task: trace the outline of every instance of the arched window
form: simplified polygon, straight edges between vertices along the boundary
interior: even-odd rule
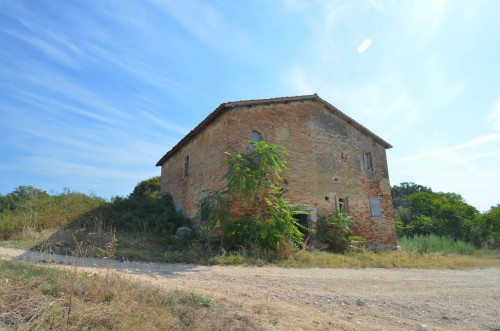
[[[260,132],[256,131],[252,131],[251,134],[251,141],[255,142],[259,142],[262,141],[262,134]]]
[[[262,134],[260,132],[256,131],[252,131],[251,134],[251,141],[254,142],[258,142],[262,141]],[[255,146],[252,145],[251,148],[253,152],[255,150]]]

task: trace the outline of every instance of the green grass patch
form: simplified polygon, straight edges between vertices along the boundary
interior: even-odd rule
[[[445,236],[437,236],[435,235],[419,236],[418,235],[411,238],[404,236],[398,240],[398,243],[402,248],[405,251],[413,253],[422,254],[433,253],[438,252],[444,255],[453,254],[462,254],[471,255],[476,253],[476,249],[472,244],[457,240],[453,240],[452,238]]]

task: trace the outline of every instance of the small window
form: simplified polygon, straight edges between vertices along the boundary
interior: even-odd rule
[[[189,175],[189,156],[188,154],[185,158],[184,171],[184,177],[188,177]]]
[[[206,198],[201,201],[200,208],[200,220],[202,223],[208,221],[210,213],[210,206]]]
[[[373,167],[372,154],[371,152],[365,152],[363,155],[363,159],[365,170],[372,171],[373,171]]]
[[[378,218],[382,217],[380,203],[380,198],[369,198],[370,209],[370,213],[372,218]]]
[[[252,131],[251,134],[251,141],[254,142],[258,142],[262,141],[262,136],[260,132],[256,131]],[[253,146],[251,148],[253,152],[255,150],[255,146],[251,145]]]
[[[254,142],[258,142],[262,141],[262,134],[260,132],[256,131],[252,131],[251,134],[251,141]]]
[[[338,208],[341,213],[349,215],[348,200],[348,198],[346,197],[344,198],[339,198],[338,201]]]

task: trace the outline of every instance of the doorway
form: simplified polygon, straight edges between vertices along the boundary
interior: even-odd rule
[[[310,228],[309,219],[309,215],[305,214],[301,214],[299,215],[295,215],[294,218],[298,220],[298,223],[304,227],[309,228]],[[310,233],[308,230],[301,227],[298,227],[299,231],[304,235],[304,239],[308,237]]]

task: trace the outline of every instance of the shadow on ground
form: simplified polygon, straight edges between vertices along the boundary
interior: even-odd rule
[[[155,278],[159,277],[170,278],[183,277],[186,273],[203,271],[205,267],[196,264],[176,263],[168,263],[137,261],[131,261],[116,253],[117,240],[114,232],[98,230],[92,233],[81,229],[67,228],[55,231],[49,238],[25,251],[21,250],[11,249],[10,257],[14,258],[22,262],[43,265],[70,265],[87,268],[104,269],[108,268],[129,274],[142,274]],[[140,252],[145,239],[135,240],[138,246],[132,248]],[[133,239],[127,238],[126,243],[127,247],[135,244]],[[161,260],[163,252],[158,249],[157,254],[157,259]],[[147,254],[152,254],[149,250]]]
[[[154,278],[160,277],[169,278],[174,278],[183,277],[186,273],[203,271],[206,267],[190,264],[166,264],[149,262],[109,260],[105,259],[88,257],[79,257],[64,255],[34,251],[25,251],[17,250],[21,253],[14,258],[22,262],[43,265],[69,265],[87,268],[103,269],[107,268],[130,274],[140,274],[147,275]]]

